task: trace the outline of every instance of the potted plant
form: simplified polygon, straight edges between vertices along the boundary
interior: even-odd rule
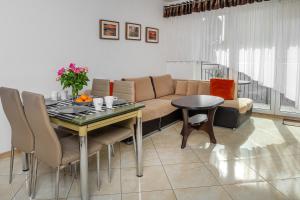
[[[71,88],[72,92],[72,98],[75,99],[78,95],[79,91],[83,89],[84,86],[87,86],[89,79],[87,75],[88,71],[88,68],[86,67],[81,66],[77,67],[74,63],[72,63],[67,67],[62,67],[58,70],[57,75],[57,81],[60,81],[60,83],[63,88],[63,89],[70,88]]]

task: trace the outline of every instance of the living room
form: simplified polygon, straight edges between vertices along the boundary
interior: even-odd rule
[[[0,77],[0,199],[179,199],[300,199],[300,37],[300,0],[193,0],[189,1],[175,0],[91,0],[86,2],[78,0],[15,1],[1,0],[0,7],[1,36],[0,61],[1,70]]]

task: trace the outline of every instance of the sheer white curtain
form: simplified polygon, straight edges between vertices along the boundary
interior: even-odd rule
[[[243,72],[261,84],[279,91],[284,94],[288,98],[295,101],[298,108],[300,108],[300,0],[274,0],[266,2],[201,13],[196,13],[192,15],[170,18],[166,20],[167,28],[168,51],[167,55],[169,60],[204,60],[214,62],[225,65],[236,71]]]

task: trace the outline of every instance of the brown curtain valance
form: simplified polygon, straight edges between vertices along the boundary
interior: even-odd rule
[[[164,17],[168,18],[169,17],[179,16],[184,15],[191,14],[194,12],[201,12],[213,10],[221,9],[225,7],[229,7],[242,5],[249,4],[257,2],[269,1],[271,0],[195,0],[191,1],[188,1],[180,3],[175,4],[171,4],[167,6],[164,6]]]

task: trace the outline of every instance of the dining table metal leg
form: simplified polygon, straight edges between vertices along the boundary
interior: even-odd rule
[[[88,182],[88,149],[87,144],[88,146],[87,139],[87,131],[86,127],[81,127],[81,129],[79,129],[80,151],[80,181],[81,195],[81,199],[83,200],[87,200],[89,199]]]
[[[137,167],[136,165],[137,175],[138,177],[142,177],[143,175],[143,157],[142,140],[142,112],[140,111],[138,111],[136,127],[136,144],[137,148],[136,153],[136,157]]]

